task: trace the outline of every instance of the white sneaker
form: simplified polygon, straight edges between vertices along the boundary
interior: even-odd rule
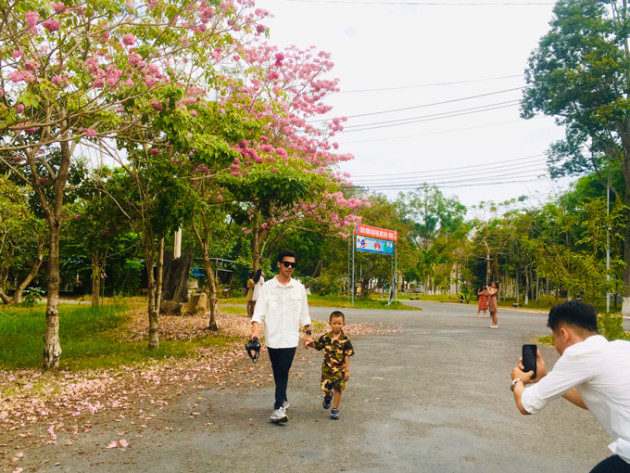
[[[276,423],[285,422],[289,421],[287,416],[286,411],[283,407],[277,408],[279,409],[274,410],[270,417],[270,421]]]
[[[290,406],[289,402],[287,401],[289,400],[285,400],[282,405],[281,407],[286,411]]]
[[[498,329],[498,325],[492,324],[488,327],[495,329]]]

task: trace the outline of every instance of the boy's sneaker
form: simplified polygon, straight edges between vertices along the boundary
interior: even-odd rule
[[[279,408],[275,410],[274,410],[270,417],[270,421],[276,423],[287,422],[288,420],[287,413],[286,415],[286,410],[282,407]]]
[[[333,396],[325,396],[324,399],[323,404],[323,408],[325,409],[329,409],[331,405],[332,397]]]
[[[333,408],[331,411],[331,419],[340,419],[340,417],[339,410]]]
[[[286,411],[290,406],[289,402],[287,401],[289,400],[285,400],[282,405],[281,407]]]

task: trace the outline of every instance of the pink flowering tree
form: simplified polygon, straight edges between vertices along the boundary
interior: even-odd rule
[[[259,267],[266,243],[274,227],[291,225],[322,231],[335,231],[346,235],[348,226],[357,220],[353,213],[365,202],[361,199],[345,198],[341,190],[348,180],[335,169],[339,162],[352,159],[351,155],[337,153],[338,146],[334,139],[336,133],[342,131],[345,118],[317,118],[329,113],[332,107],[325,102],[327,97],[338,90],[338,79],[327,79],[333,67],[329,54],[310,48],[304,51],[292,46],[284,51],[267,44],[244,47],[241,53],[242,74],[231,80],[228,97],[262,120],[264,124],[262,132],[256,139],[239,143],[240,160],[233,165],[229,175],[224,176],[222,182],[239,204],[232,210],[243,224],[243,232],[251,233],[253,268]]]
[[[204,0],[150,0],[135,2],[116,0],[101,3],[51,2],[40,0],[29,0],[5,4],[0,21],[0,127],[2,134],[0,145],[0,159],[4,165],[31,185],[39,199],[49,227],[48,298],[43,366],[45,370],[57,368],[61,354],[59,339],[59,251],[63,204],[71,161],[78,155],[79,147],[92,147],[100,154],[113,156],[116,147],[127,146],[132,140],[136,147],[152,152],[151,116],[162,104],[153,98],[164,96],[159,92],[165,88],[180,88],[184,96],[199,79],[210,80],[214,74],[214,66],[232,55],[232,49],[241,44],[241,38],[264,31],[257,24],[265,12],[254,10],[248,0],[239,2],[228,0],[216,6]],[[58,152],[62,159],[54,161],[48,157]]]

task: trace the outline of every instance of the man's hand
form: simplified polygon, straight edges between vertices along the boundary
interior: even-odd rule
[[[526,373],[523,371],[524,367],[522,363],[522,356],[519,360],[519,365],[512,370],[511,376],[512,380],[519,378],[526,384],[534,383],[538,381],[547,375],[546,365],[542,356],[540,350],[537,350],[537,356],[536,377],[533,381],[531,378],[533,375],[533,370]]]
[[[259,333],[259,326],[258,322],[253,322],[252,325],[252,332],[250,336],[250,340],[252,340],[255,338],[259,338],[260,340]]]
[[[305,337],[304,343],[304,347],[307,348],[312,347],[314,344],[313,338],[311,334],[306,334]]]

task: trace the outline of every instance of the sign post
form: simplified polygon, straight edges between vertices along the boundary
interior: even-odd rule
[[[355,273],[354,269],[355,261],[355,251],[392,256],[393,260],[392,268],[393,272],[392,276],[391,289],[395,291],[396,280],[397,260],[396,241],[397,243],[397,231],[360,224],[355,226],[353,233],[352,256],[352,279],[350,289],[352,293],[352,307],[354,304],[355,282]]]

